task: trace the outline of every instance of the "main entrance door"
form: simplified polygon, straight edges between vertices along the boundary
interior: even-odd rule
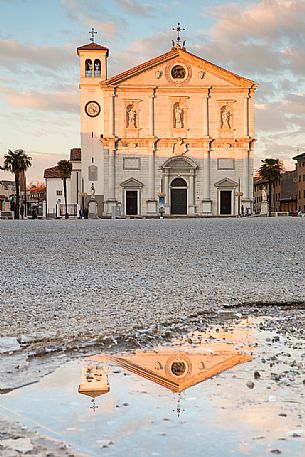
[[[220,214],[223,215],[228,215],[232,214],[232,191],[223,190],[221,191],[220,192]]]
[[[171,186],[171,214],[176,215],[186,215],[187,213],[187,184],[185,180],[181,178],[176,178],[172,181]]]
[[[126,191],[126,215],[137,215],[138,213],[138,191]]]

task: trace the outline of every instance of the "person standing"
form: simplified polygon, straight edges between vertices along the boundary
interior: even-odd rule
[[[24,211],[25,207],[24,209],[24,205],[25,204],[21,203],[20,208],[20,213],[21,219],[24,219]]]

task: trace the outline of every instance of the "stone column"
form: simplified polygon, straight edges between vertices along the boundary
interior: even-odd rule
[[[202,209],[202,213],[206,214],[212,212],[211,200],[210,193],[210,157],[211,151],[210,146],[208,150],[204,150],[203,155],[203,188]]]
[[[155,132],[154,131],[154,103],[155,93],[155,89],[153,89],[153,93],[152,94],[149,98],[150,98],[149,109],[149,134],[150,136],[154,136]]]
[[[167,169],[165,169],[164,181],[164,185],[165,201],[165,207],[169,207],[169,170]]]
[[[204,121],[203,132],[203,136],[209,136],[209,104],[210,92],[210,88],[205,98],[204,99]]]
[[[248,150],[244,150],[243,155],[243,183],[242,188],[243,196],[242,200],[244,201],[248,201],[249,199],[249,148]]]
[[[115,136],[115,99],[116,95],[114,90],[113,94],[111,94],[110,98],[109,117],[109,135],[111,136]]]
[[[249,97],[247,94],[246,97],[244,99],[244,136],[248,136],[249,134]]]
[[[188,210],[188,214],[195,214],[195,169],[194,171],[192,168],[191,173],[189,180],[189,196],[188,200],[189,200]]]
[[[108,166],[108,181],[109,179],[108,188],[108,199],[111,200],[115,200],[115,150],[114,145],[109,144],[109,152],[108,159],[109,157]]]
[[[158,214],[157,213],[157,201],[155,197],[155,145],[153,141],[149,146],[148,153],[149,153],[148,160],[148,198],[146,202],[147,202],[147,214],[154,215]]]
[[[155,196],[155,153],[154,144],[149,148],[148,167],[149,176],[148,179],[148,197],[150,200],[154,200]]]
[[[203,200],[209,200],[210,198],[210,151],[209,149],[204,151],[203,166],[203,181],[204,179],[203,186]]]

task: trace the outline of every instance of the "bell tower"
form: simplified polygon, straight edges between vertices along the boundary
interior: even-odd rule
[[[104,98],[100,85],[101,82],[107,80],[107,58],[109,55],[109,49],[94,42],[94,34],[96,33],[93,28],[91,32],[92,36],[90,43],[77,48],[77,53],[80,59],[80,106],[81,140],[81,159],[82,173],[81,187],[80,191],[83,197],[82,201],[85,209],[88,204],[88,200],[93,190],[96,199],[98,216],[100,216],[103,208],[104,192],[104,150],[100,140],[101,137],[104,133]]]

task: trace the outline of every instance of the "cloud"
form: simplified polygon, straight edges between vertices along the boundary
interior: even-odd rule
[[[305,112],[305,95],[301,95],[289,94],[283,104],[283,108],[284,108],[286,112],[291,113],[295,113],[293,114],[304,116]]]
[[[75,54],[70,45],[54,46],[48,46],[26,45],[15,40],[0,40],[0,66],[4,68],[10,68],[10,70],[17,70],[24,65],[31,66],[37,66],[58,71],[59,69],[68,68],[75,65]]]
[[[31,182],[44,181],[43,175],[44,169],[51,167],[56,165],[58,161],[65,158],[68,160],[69,156],[67,152],[66,158],[63,155],[46,153],[34,151],[25,151],[32,159],[32,165],[27,172],[27,183]],[[10,180],[14,180],[14,176],[12,173],[6,172],[0,170],[0,179]],[[3,164],[3,156],[0,155],[0,163]]]
[[[26,108],[43,111],[58,111],[72,113],[78,113],[79,109],[79,103],[78,96],[72,92],[43,93],[39,92],[20,92],[16,91],[6,95],[5,98],[6,100],[11,106],[19,108]]]
[[[295,163],[291,158],[297,154],[297,145],[292,144],[289,142],[285,142],[275,141],[274,139],[266,137],[262,145],[260,153],[260,157],[256,157],[259,159],[261,157],[262,159],[266,157],[278,158],[284,161],[285,166],[290,168],[294,168]]]
[[[137,16],[143,16],[150,17],[152,16],[154,12],[154,8],[151,4],[139,2],[135,0],[115,0],[115,1],[118,5],[129,13],[130,13]]]
[[[256,130],[261,132],[282,131],[286,131],[291,126],[289,121],[287,121],[286,114],[282,107],[282,105],[279,101],[274,103],[267,103],[256,107],[255,114],[255,126]]]
[[[111,76],[126,70],[157,56],[170,50],[171,46],[171,41],[169,38],[168,31],[156,33],[154,36],[132,41],[127,48],[112,55],[112,58],[110,62],[109,75]]]
[[[89,27],[94,27],[98,33],[97,37],[97,41],[105,43],[108,38],[116,38],[120,32],[126,28],[126,20],[110,13],[105,5],[95,0],[61,0],[61,3],[67,12],[68,16],[74,21],[85,25]],[[88,34],[88,42],[89,40],[89,32]],[[101,20],[98,18],[104,18]]]
[[[202,47],[207,53],[210,46],[212,57],[218,56],[224,62],[237,65],[240,70],[266,74],[272,72],[288,72],[301,75],[305,74],[305,36],[304,32],[305,26],[305,0],[263,0],[255,2],[245,1],[242,6],[238,3],[233,3],[217,7],[209,11],[216,21],[210,32],[209,39],[205,38],[207,45]]]
[[[304,42],[305,38],[302,32],[305,27],[305,2],[302,0],[262,0],[255,3],[248,1],[243,2],[242,7],[238,3],[219,6],[213,10],[218,19],[217,23],[212,32],[212,36],[217,40],[225,37],[229,40],[247,41],[255,39],[261,41],[268,42],[272,46],[274,39],[284,44],[289,36],[291,40]]]

